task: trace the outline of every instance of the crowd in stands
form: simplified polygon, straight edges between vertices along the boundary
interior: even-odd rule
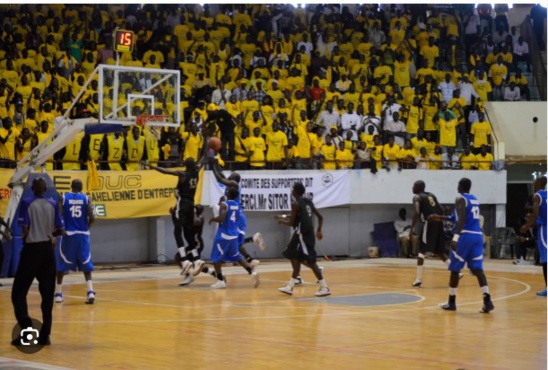
[[[491,128],[484,115],[485,101],[531,99],[523,69],[531,70],[528,44],[515,28],[508,25],[505,9],[494,9],[496,17],[485,17],[485,9],[464,5],[444,6],[410,5],[359,5],[351,13],[349,6],[315,5],[305,9],[291,5],[220,5],[214,15],[207,5],[114,5],[14,4],[0,6],[2,33],[0,43],[0,153],[4,166],[12,167],[36,145],[49,138],[57,118],[65,112],[98,63],[116,64],[116,54],[112,49],[112,35],[116,28],[134,30],[137,40],[134,52],[120,53],[120,66],[179,69],[181,73],[181,128],[165,130],[159,139],[137,125],[126,132],[111,134],[81,135],[47,162],[50,169],[85,169],[87,160],[92,158],[105,170],[135,170],[143,160],[168,166],[191,156],[197,159],[210,135],[222,138],[221,155],[233,169],[289,168],[302,169],[370,168],[374,173],[379,169],[492,169]],[[98,116],[98,83],[93,81],[73,110],[71,118]],[[163,104],[154,114],[169,114]],[[146,113],[146,107],[135,107],[136,114]]]

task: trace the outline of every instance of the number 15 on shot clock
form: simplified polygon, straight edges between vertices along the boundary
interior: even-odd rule
[[[114,50],[117,52],[132,52],[134,47],[135,41],[135,36],[133,31],[117,29],[114,33]]]

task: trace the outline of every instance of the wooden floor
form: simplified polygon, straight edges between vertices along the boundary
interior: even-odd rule
[[[65,303],[55,305],[52,345],[33,355],[24,354],[10,346],[10,333],[15,322],[10,301],[11,279],[0,280],[5,286],[0,289],[0,368],[17,365],[16,360],[28,361],[27,368],[59,367],[87,369],[296,369],[547,369],[547,317],[546,300],[533,294],[543,288],[542,268],[533,266],[514,266],[508,260],[486,262],[486,273],[496,309],[489,315],[479,314],[481,292],[474,277],[467,272],[459,287],[456,313],[438,310],[437,304],[447,299],[448,273],[440,261],[427,259],[421,290],[410,287],[415,275],[414,261],[402,259],[369,259],[323,263],[325,276],[332,290],[332,296],[321,299],[313,298],[317,288],[311,273],[303,270],[304,286],[295,288],[292,298],[277,291],[289,278],[288,262],[265,262],[258,267],[262,283],[258,289],[253,289],[248,276],[235,266],[226,269],[229,287],[225,290],[211,290],[208,286],[214,282],[210,276],[201,276],[190,287],[178,287],[180,278],[175,267],[134,268],[128,271],[97,271],[94,276],[97,300],[95,305],[84,305],[86,287],[80,274],[69,275],[64,289]],[[37,288],[33,287],[29,296],[31,315],[40,318]],[[417,302],[396,304],[400,299],[411,299]]]

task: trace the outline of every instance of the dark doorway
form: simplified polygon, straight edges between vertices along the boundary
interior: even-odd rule
[[[529,198],[529,184],[520,184],[512,183],[507,185],[507,193],[506,216],[506,226],[511,227],[517,230],[521,225],[523,221],[523,218],[527,212],[526,209],[527,202]]]

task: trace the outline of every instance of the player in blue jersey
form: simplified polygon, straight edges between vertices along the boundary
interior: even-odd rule
[[[245,236],[247,227],[247,219],[243,211],[243,207],[241,205],[241,197],[240,193],[235,201],[239,204],[241,210],[238,227],[239,236],[238,241],[240,254],[242,254],[248,263],[254,268],[261,262],[252,258],[248,253],[243,245],[252,241],[258,245],[261,250],[265,250],[265,244],[261,233],[255,233],[253,237],[246,238]],[[240,186],[241,176],[236,172],[232,172],[227,179],[222,172],[218,162],[215,162],[212,167],[216,180],[227,188],[232,187],[236,187],[240,191]]]
[[[219,216],[210,219],[209,224],[216,222],[220,224],[214,239],[210,259],[214,266],[217,280],[211,287],[215,289],[222,289],[226,288],[226,283],[223,278],[222,270],[221,266],[223,262],[238,262],[250,275],[255,289],[259,284],[259,276],[246,261],[239,252],[238,237],[239,239],[238,226],[239,218],[241,214],[240,205],[236,200],[239,196],[239,190],[235,187],[229,187],[226,192],[227,200],[221,203]]]
[[[547,295],[546,285],[547,281],[547,242],[548,238],[547,217],[547,191],[546,189],[547,179],[545,175],[536,179],[534,183],[534,188],[535,194],[533,200],[533,210],[527,221],[520,229],[522,233],[527,232],[536,222],[537,226],[537,241],[540,258],[540,262],[543,268],[543,272],[545,284],[545,289],[542,291],[535,294],[538,296],[546,297]]]
[[[459,195],[456,199],[455,206],[455,210],[457,222],[456,231],[453,237],[450,255],[449,271],[451,271],[449,285],[449,297],[447,303],[440,304],[440,308],[444,310],[456,311],[456,294],[459,281],[459,272],[464,268],[465,262],[471,271],[477,278],[483,294],[483,306],[479,312],[482,313],[488,313],[495,308],[491,300],[487,280],[483,270],[483,233],[480,226],[480,206],[479,202],[475,196],[469,193],[471,186],[471,181],[467,178],[462,178],[458,184],[458,189]],[[446,216],[434,214],[429,216],[428,221],[439,221],[451,219],[454,216]]]
[[[65,193],[61,199],[62,204],[61,209],[65,225],[66,235],[62,238],[59,250],[59,257],[57,261],[57,282],[55,296],[55,302],[59,303],[63,302],[62,287],[63,277],[69,270],[76,271],[83,271],[88,290],[86,303],[93,304],[95,300],[95,293],[93,289],[92,278],[91,273],[94,269],[90,251],[90,233],[89,229],[95,220],[91,201],[87,195],[82,193],[83,186],[80,180],[76,179],[71,182],[71,192]]]
[[[2,218],[0,218],[0,235],[3,236],[4,240],[7,241],[11,240],[12,236],[11,234],[11,230],[9,224]],[[3,265],[3,261],[4,255],[2,242],[0,239],[0,270]],[[4,285],[0,283],[0,288]],[[0,194],[0,199],[2,199],[2,197]]]

